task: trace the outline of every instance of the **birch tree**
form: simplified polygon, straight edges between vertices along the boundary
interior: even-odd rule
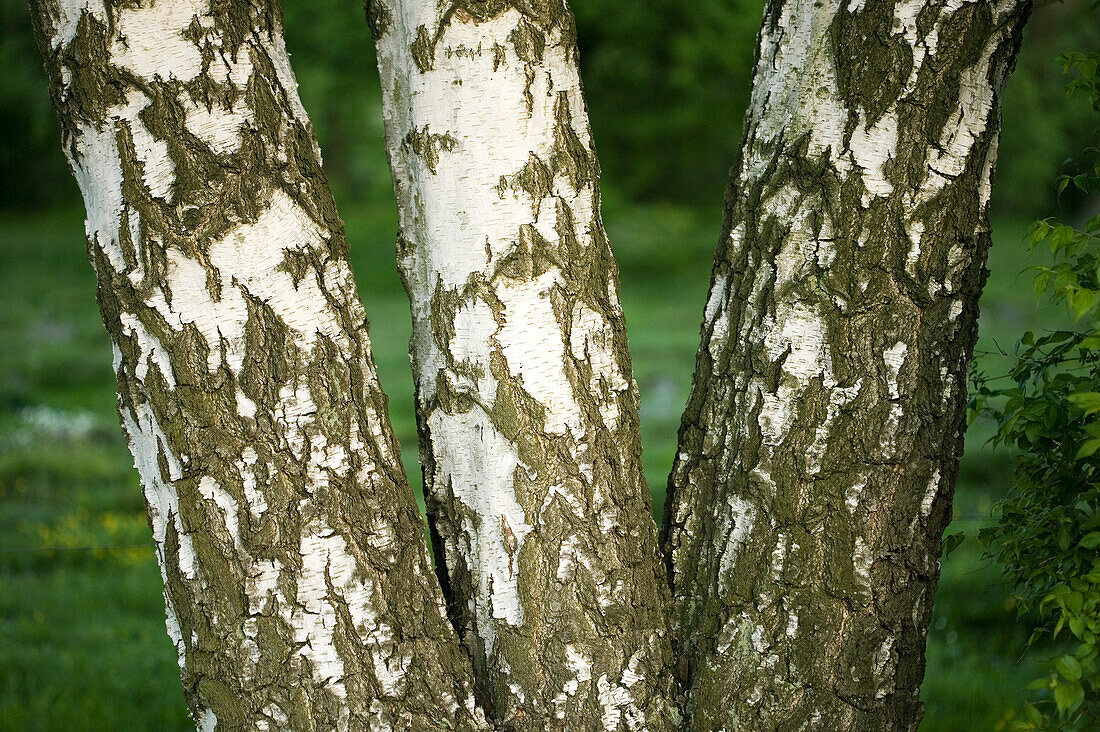
[[[690,667],[691,729],[911,729],[919,722],[925,643],[939,571],[941,536],[949,518],[965,423],[966,379],[976,335],[977,308],[990,243],[988,213],[1004,84],[1013,66],[1030,4],[1019,0],[960,2],[793,2],[769,2],[758,43],[754,86],[740,156],[732,172],[690,399],[683,418],[662,531],[682,652]]]
[[[86,203],[88,252],[98,277],[97,295],[104,323],[114,343],[119,416],[142,481],[164,583],[168,630],[178,653],[185,697],[199,729],[472,729],[484,723],[473,697],[472,672],[450,625],[429,562],[416,505],[401,466],[372,359],[365,318],[348,265],[346,240],[321,168],[319,153],[283,45],[280,11],[274,3],[189,0],[156,3],[35,0],[31,5],[70,164]]]
[[[964,393],[989,240],[987,211],[1004,88],[1030,5],[1024,0],[769,2],[759,37],[753,95],[731,180],[696,369],[665,510],[662,563],[639,457],[638,410],[613,258],[599,215],[599,171],[580,86],[572,15],[563,0],[368,0],[383,87],[387,145],[400,217],[398,260],[413,310],[412,356],[435,573],[387,418],[342,230],[283,44],[281,15],[275,0],[30,1],[67,155],[88,207],[87,238],[104,324],[114,343],[120,419],[141,476],[186,698],[200,729],[388,729],[625,730],[916,729],[924,644],[962,438]]]
[[[387,145],[401,221],[398,259],[413,311],[412,353],[429,519],[451,613],[482,681],[495,718],[509,729],[671,729],[673,686],[666,614],[668,592],[656,553],[656,530],[640,461],[637,392],[631,368],[613,258],[599,213],[598,167],[580,86],[573,18],[563,2],[459,2],[445,6],[430,0],[373,0],[368,6],[384,93]]]

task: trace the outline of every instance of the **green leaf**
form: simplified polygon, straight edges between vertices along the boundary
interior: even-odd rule
[[[1085,626],[1084,619],[1078,616],[1070,617],[1068,624],[1071,632],[1075,637],[1079,638],[1084,634]]]
[[[944,538],[942,552],[942,556],[947,557],[961,545],[965,539],[965,532],[957,532]]]
[[[1080,546],[1085,549],[1093,549],[1100,545],[1100,532],[1091,532],[1081,539]]]
[[[1033,283],[1034,290],[1036,297],[1041,297],[1046,290],[1049,284],[1051,276],[1051,273],[1049,269],[1044,269],[1044,270],[1035,275]]]
[[[1048,236],[1050,248],[1054,252],[1066,247],[1073,239],[1075,232],[1071,227],[1064,225],[1060,225],[1053,228]],[[1066,187],[1063,184],[1062,188]]]
[[[1054,688],[1054,695],[1056,704],[1060,712],[1065,715],[1073,712],[1080,704],[1084,697],[1083,687],[1078,683],[1059,685]]]
[[[1092,438],[1083,443],[1076,454],[1076,459],[1080,460],[1092,456],[1100,447],[1100,438]]]
[[[1086,415],[1092,414],[1100,411],[1100,392],[1080,392],[1067,396],[1067,400],[1084,410]]]
[[[1092,335],[1081,340],[1078,346],[1083,349],[1092,350],[1100,348],[1100,336]]]
[[[1033,248],[1043,240],[1049,233],[1051,226],[1047,220],[1043,220],[1037,222],[1033,225],[1029,234],[1028,244],[1029,248]]]
[[[1091,290],[1083,288],[1074,288],[1069,291],[1067,299],[1077,319],[1081,318],[1092,308],[1095,298],[1095,293]]]
[[[1068,655],[1063,655],[1056,660],[1055,667],[1060,675],[1072,682],[1076,682],[1080,680],[1082,675],[1082,668],[1080,662],[1074,656]]]

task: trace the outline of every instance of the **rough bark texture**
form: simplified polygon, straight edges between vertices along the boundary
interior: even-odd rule
[[[327,186],[311,125],[300,103],[282,39],[281,14],[275,2],[31,0],[66,150],[87,206],[88,251],[98,276],[102,317],[115,345],[120,417],[143,484],[164,581],[168,630],[177,648],[186,700],[200,729],[419,729],[484,726],[474,702],[471,670],[449,623],[430,567],[418,513],[401,467],[370,353],[365,316],[349,269],[345,236]]]
[[[667,729],[676,723],[667,627],[668,592],[656,550],[656,531],[640,463],[637,398],[618,295],[617,271],[599,215],[598,168],[579,80],[573,18],[563,0],[504,1],[370,0],[366,12],[378,45],[389,153],[401,219],[398,258],[414,313],[412,348],[428,510],[449,610],[474,661],[494,718],[505,729]]]
[[[768,3],[759,40],[755,84],[740,157],[732,173],[723,236],[718,247],[692,393],[685,412],[662,536],[669,560],[681,649],[689,663],[692,730],[915,729],[923,713],[917,694],[924,670],[925,637],[938,576],[941,535],[949,516],[964,423],[965,386],[989,241],[987,210],[999,126],[1000,92],[1013,65],[1029,4],[1020,0],[927,2],[787,0]]]

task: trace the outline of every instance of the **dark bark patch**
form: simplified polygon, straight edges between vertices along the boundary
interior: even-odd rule
[[[867,128],[873,126],[899,98],[906,84],[913,65],[913,52],[905,37],[894,32],[895,0],[866,0],[862,7],[851,13],[846,4],[842,4],[832,23],[831,32],[835,68],[840,95],[850,110],[863,109]]]

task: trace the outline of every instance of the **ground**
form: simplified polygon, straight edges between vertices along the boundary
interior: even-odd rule
[[[46,214],[0,216],[0,470],[0,729],[189,730],[173,649],[164,629],[164,608],[138,481],[115,419],[110,347],[94,304],[94,277],[84,253],[80,211],[61,210]],[[611,203],[607,205],[607,225],[621,267],[623,303],[641,398],[645,471],[659,509],[675,447],[676,431],[689,386],[720,212]],[[1024,685],[1038,674],[1033,664],[1019,662],[1029,630],[1020,623],[996,568],[983,560],[980,543],[971,538],[946,559],[929,642],[929,662],[922,697],[929,709],[921,731],[1003,729]],[[346,209],[353,262],[372,327],[374,353],[410,478],[419,485],[411,379],[406,352],[411,320],[392,254],[397,218],[390,201]],[[1025,223],[996,220],[990,279],[982,305],[980,350],[1008,349],[1025,328],[1054,324],[1060,315],[1036,310],[1028,276],[1016,276],[1031,261],[1023,243]],[[1011,468],[1007,455],[991,453],[984,443],[989,431],[979,423],[969,436],[950,532],[975,530],[989,520],[990,508],[1006,490]]]

